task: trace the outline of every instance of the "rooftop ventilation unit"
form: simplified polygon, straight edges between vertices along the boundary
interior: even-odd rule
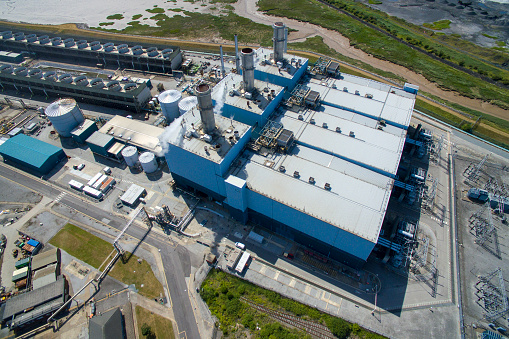
[[[373,95],[368,93],[367,94],[366,92],[365,97],[369,99],[373,99]]]
[[[310,124],[315,124],[315,119],[311,118],[313,119],[310,119]]]
[[[37,37],[36,34],[30,34],[26,36],[26,38],[27,42],[32,43],[36,41],[37,41]]]
[[[325,183],[324,188],[324,189],[329,190],[331,190],[331,185],[329,183]]]
[[[315,184],[315,180],[314,177],[309,177],[309,183],[314,184]]]
[[[39,39],[39,44],[44,45],[42,44],[47,44],[51,41],[50,40],[49,36],[45,35],[44,36],[40,36]]]
[[[293,175],[295,178],[299,178],[300,177],[300,173],[298,171],[294,171]]]
[[[357,90],[355,90],[355,95],[360,95],[360,92]]]
[[[348,88],[347,87],[343,87],[343,92],[348,92]]]
[[[341,128],[340,127],[336,127],[336,132],[341,133]]]
[[[327,129],[328,127],[328,125],[325,121],[322,125],[322,127]]]
[[[280,173],[281,172],[285,172],[286,171],[285,167],[281,165],[279,168]]]
[[[62,41],[60,37],[55,37],[51,39],[51,42],[53,46],[57,46],[63,43],[62,42]]]
[[[352,131],[350,131],[349,136],[351,137],[355,137],[355,133]]]
[[[303,121],[304,119],[302,114],[299,114],[298,116],[298,120],[299,120]]]

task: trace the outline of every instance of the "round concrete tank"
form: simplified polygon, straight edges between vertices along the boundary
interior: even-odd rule
[[[138,161],[138,152],[136,147],[134,146],[128,146],[123,149],[121,153],[126,163],[129,167],[131,167],[135,166]]]
[[[161,108],[163,114],[166,118],[167,122],[171,122],[179,116],[179,111],[178,104],[182,97],[181,92],[176,90],[168,90],[161,93],[158,98]]]
[[[63,137],[71,137],[71,132],[74,128],[83,123],[85,119],[81,110],[74,99],[68,98],[60,99],[54,102],[47,106],[45,113],[48,118],[52,123],[56,131]]]
[[[185,113],[190,110],[198,104],[198,100],[196,96],[190,96],[181,100],[178,105],[180,114],[181,115]]]
[[[152,173],[156,171],[158,167],[157,161],[153,152],[145,152],[140,155],[139,160],[144,172],[148,173]]]

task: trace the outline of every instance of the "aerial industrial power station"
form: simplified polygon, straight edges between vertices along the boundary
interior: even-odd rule
[[[236,52],[237,74],[228,74],[213,88],[207,83],[198,84],[195,91],[198,105],[174,120],[160,137],[168,166],[176,183],[193,188],[224,204],[234,218],[242,222],[250,220],[332,258],[360,268],[365,262],[377,243],[393,187],[403,150],[418,88],[407,83],[403,89],[367,79],[340,73],[339,64],[329,59],[321,59],[311,68],[307,59],[286,53],[287,34],[284,23],[274,23],[273,50],[245,48]]]

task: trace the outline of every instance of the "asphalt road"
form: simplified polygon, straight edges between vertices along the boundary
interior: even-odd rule
[[[164,271],[178,329],[179,333],[177,338],[200,338],[200,336],[196,320],[190,300],[185,279],[184,271],[191,271],[188,267],[182,266],[191,264],[188,262],[181,262],[179,253],[186,253],[188,249],[179,245],[170,244],[165,236],[149,232],[147,235],[147,229],[132,224],[126,233],[130,236],[137,239],[143,239],[145,236],[144,242],[159,249],[161,254]],[[111,220],[107,225],[118,230],[122,230],[126,223],[126,220],[122,219],[87,202],[70,194],[67,194],[61,198],[59,203],[63,204],[81,213],[99,221],[106,219]],[[64,190],[56,188],[50,183],[38,180],[27,174],[21,173],[14,170],[2,164],[0,166],[0,176],[9,179],[43,195],[53,199],[60,195]]]

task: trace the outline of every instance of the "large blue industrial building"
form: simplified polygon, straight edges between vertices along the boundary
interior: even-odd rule
[[[63,160],[66,156],[62,148],[60,148],[23,134],[20,134],[9,139],[0,146],[0,154],[4,160],[10,161],[15,164],[39,174],[47,174],[54,168],[56,164]]]
[[[211,90],[205,83],[197,87],[198,106],[185,114],[169,126],[163,142],[168,144],[167,163],[176,182],[203,192],[226,206],[234,218],[243,222],[252,220],[273,231],[283,235],[325,255],[357,267],[364,263],[377,243],[398,169],[415,100],[415,92],[366,79],[338,73],[339,65],[330,60],[321,60],[307,76],[308,60],[284,53],[285,40],[281,40],[283,24],[274,24],[274,51],[242,49],[242,75],[232,74],[227,76]]]

